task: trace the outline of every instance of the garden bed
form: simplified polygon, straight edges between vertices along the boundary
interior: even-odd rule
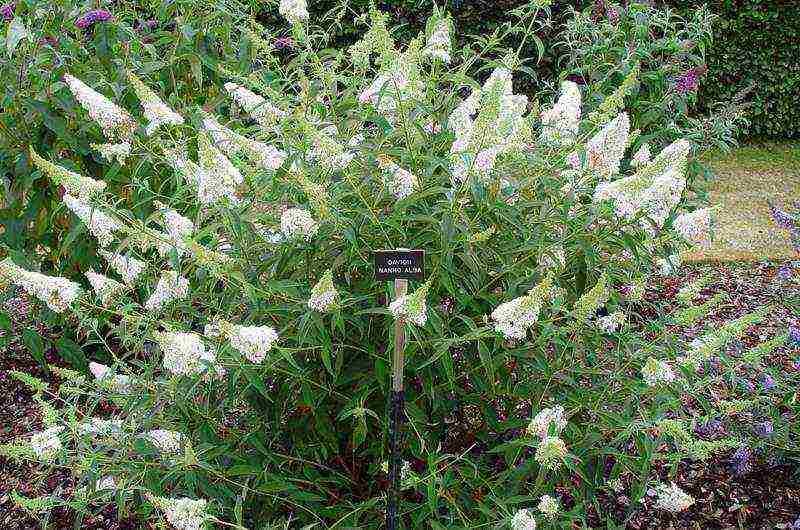
[[[756,453],[744,464],[729,454],[703,462],[682,462],[673,480],[695,498],[696,502],[689,510],[675,516],[666,516],[652,507],[652,498],[633,508],[625,489],[605,495],[599,513],[590,514],[600,527],[606,527],[601,519],[609,515],[619,522],[632,510],[628,527],[638,529],[746,528],[751,529],[783,528],[800,529],[800,480],[792,463],[775,459],[773,455]],[[713,280],[703,293],[726,292],[729,300],[711,313],[710,319],[722,322],[745,314],[767,304],[775,308],[761,325],[751,328],[742,340],[744,348],[779,333],[795,321],[800,310],[800,263],[778,265],[763,262],[755,264],[698,264],[685,267],[679,277],[666,277],[648,290],[647,300],[657,305],[670,305],[679,287],[705,274],[713,274]],[[14,341],[0,356],[0,390],[5,397],[0,406],[0,444],[41,428],[40,412],[28,389],[6,374],[7,369],[31,373],[50,382],[57,382],[37,364],[18,342]],[[40,472],[36,465],[18,464],[0,458],[0,527],[11,529],[39,528],[39,523],[11,502],[10,493],[15,490],[29,497],[55,492],[68,492],[74,485],[68,471]],[[149,524],[132,518],[117,521],[116,507],[109,506],[96,515],[85,517],[82,528],[108,530],[150,528]],[[790,344],[778,349],[764,364],[797,371],[800,351]],[[75,523],[75,514],[58,508],[51,516],[51,529],[71,529]],[[739,374],[742,381],[758,385],[763,374],[743,371]],[[652,472],[664,481],[670,481],[671,467],[659,464]],[[23,302],[16,307],[21,322],[27,307]],[[60,363],[59,359],[50,354],[47,362]],[[558,492],[568,499],[569,491]],[[702,322],[697,329],[704,328],[709,322]]]

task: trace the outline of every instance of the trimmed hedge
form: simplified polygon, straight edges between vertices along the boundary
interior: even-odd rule
[[[709,71],[700,86],[698,112],[708,111],[715,103],[731,101],[740,91],[752,86],[745,100],[751,103],[748,114],[751,125],[745,135],[758,137],[785,138],[800,138],[800,7],[800,2],[792,0],[665,0],[667,5],[684,12],[706,3],[719,17],[716,28],[714,45],[707,53]],[[488,34],[498,25],[508,20],[510,10],[525,3],[525,0],[454,0],[451,5],[459,34]],[[378,3],[380,9],[393,13],[396,21],[406,25],[408,36],[414,35],[422,28],[434,2],[430,0],[393,0]],[[549,34],[539,34],[545,44],[555,41],[563,14],[571,7],[578,9],[593,6],[599,16],[605,16],[604,0],[554,0],[553,9],[555,23]],[[538,74],[550,79],[557,71],[558,51],[547,45],[545,56],[539,65]],[[338,35],[339,45],[355,40],[360,30],[355,27],[350,16],[342,19]],[[370,0],[350,0],[347,4],[353,16],[369,11]],[[341,3],[328,0],[310,1],[310,9],[316,13],[323,13]],[[263,20],[270,20],[273,15],[264,13]]]

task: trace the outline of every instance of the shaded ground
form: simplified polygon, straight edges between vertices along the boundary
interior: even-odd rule
[[[780,229],[772,222],[767,201],[772,200],[785,207],[800,200],[800,144],[795,143],[742,146],[727,155],[712,155],[708,161],[716,176],[710,190],[711,204],[723,204],[716,230],[716,240],[710,249],[686,254],[686,260],[754,260],[766,258],[779,259],[797,259],[786,231]]]

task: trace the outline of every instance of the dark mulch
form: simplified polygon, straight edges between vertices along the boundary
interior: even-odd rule
[[[667,464],[657,464],[652,471],[666,481],[673,480],[697,500],[687,512],[674,516],[666,515],[653,509],[649,499],[636,508],[627,527],[635,530],[656,529],[738,529],[765,530],[774,528],[800,530],[800,502],[800,474],[792,464],[775,462],[766,455],[756,460],[750,472],[734,474],[729,454],[703,462],[682,462],[675,477],[671,477]],[[800,320],[800,263],[795,267],[793,279],[782,278],[775,264],[705,264],[685,267],[679,278],[666,278],[647,293],[649,301],[670,300],[684,284],[706,273],[712,273],[715,278],[704,293],[708,297],[717,292],[728,292],[729,301],[711,314],[709,319],[688,330],[686,334],[692,338],[713,322],[735,318],[766,304],[775,306],[767,320],[749,331],[742,342],[746,347],[785,331],[790,323]],[[31,373],[51,383],[57,383],[18,345],[0,352],[0,442],[7,442],[41,427],[40,414],[27,389],[3,373],[10,369]],[[72,491],[74,483],[67,470],[40,470],[36,466],[14,463],[0,457],[0,529],[17,530],[42,528],[41,523],[14,505],[9,494],[15,490],[26,496]],[[96,515],[85,518],[78,528],[86,530],[127,530],[153,528],[148,524],[129,519],[118,521],[115,508],[110,506]],[[631,510],[631,502],[624,490],[618,494],[610,493],[605,496],[602,515],[614,514],[618,519]],[[792,369],[800,354],[797,348],[783,347],[765,361],[771,366]],[[51,514],[48,529],[75,529],[76,514],[62,509]],[[742,374],[757,383],[758,374]],[[47,361],[57,363],[62,362],[52,354]]]

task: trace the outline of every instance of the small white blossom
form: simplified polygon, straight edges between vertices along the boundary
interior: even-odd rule
[[[50,461],[64,448],[58,435],[64,430],[64,426],[54,426],[33,434],[30,441],[30,447],[36,457],[42,461]]]
[[[651,152],[649,144],[645,143],[641,145],[641,146],[634,155],[631,162],[632,167],[636,168],[647,165],[651,159]]]
[[[623,112],[604,126],[596,135],[591,138],[587,144],[587,165],[588,169],[596,172],[602,180],[607,180],[619,172],[621,162],[628,143],[630,127],[630,121],[627,113]]]
[[[558,500],[553,497],[549,495],[543,495],[540,500],[538,506],[538,510],[549,519],[553,519],[558,513],[560,508],[559,505]]]
[[[301,238],[310,241],[318,231],[319,225],[312,217],[310,213],[306,210],[298,208],[290,208],[283,212],[281,219],[281,231],[287,239],[294,239]]]
[[[149,431],[143,435],[159,452],[163,456],[172,457],[181,455],[182,446],[185,442],[185,437],[182,433],[169,430],[158,429]]]
[[[674,229],[686,240],[691,243],[708,248],[711,244],[712,226],[716,207],[698,209],[692,212],[679,215],[673,222]]]
[[[133,73],[129,71],[128,76],[136,94],[140,101],[144,110],[144,115],[148,122],[145,132],[150,135],[163,125],[169,124],[178,126],[184,124],[184,118],[175,112],[161,100],[157,94],[148,87]]]
[[[278,108],[261,96],[235,83],[228,82],[223,85],[225,89],[242,109],[262,127],[268,130],[272,130],[278,121],[289,114]]]
[[[554,435],[560,435],[567,425],[567,421],[564,415],[565,411],[562,405],[558,405],[551,408],[546,408],[540,411],[531,421],[526,430],[527,433],[532,436],[538,436],[544,438],[550,435],[552,425]]]
[[[552,108],[543,112],[541,117],[542,121],[541,140],[545,143],[560,146],[569,146],[575,142],[579,130],[581,111],[581,95],[579,87],[574,82],[564,81],[561,85],[561,93],[558,100]]]
[[[403,199],[411,195],[419,186],[418,178],[410,172],[402,168],[392,161],[387,159],[379,159],[379,164],[384,172],[384,186],[398,199]]]
[[[429,281],[411,294],[404,295],[391,302],[389,308],[390,311],[396,319],[402,319],[410,322],[418,326],[424,326],[427,320],[427,310],[426,299],[428,291],[430,287]]]
[[[156,201],[155,206],[160,209],[159,214],[162,218],[163,224],[166,229],[169,241],[167,242],[159,242],[158,247],[159,253],[163,256],[168,255],[171,249],[175,249],[179,257],[183,255],[187,249],[187,242],[191,237],[195,230],[194,223],[174,210]]]
[[[198,153],[199,165],[194,172],[184,172],[186,177],[197,179],[191,183],[197,187],[198,200],[203,204],[213,204],[225,199],[233,203],[239,202],[235,194],[237,186],[243,183],[244,179],[240,172],[231,162],[212,142],[207,133],[200,133],[198,137]]]
[[[167,304],[175,300],[187,298],[188,294],[189,283],[187,279],[179,275],[176,271],[165,270],[162,273],[153,292],[145,304],[145,308],[150,311],[158,311]]]
[[[681,512],[689,508],[695,502],[694,498],[682,490],[673,482],[670,486],[663,484],[659,484],[656,489],[657,497],[655,506],[659,509],[670,512],[675,513]]]
[[[605,316],[597,318],[596,325],[601,332],[608,334],[614,333],[619,330],[621,326],[625,323],[626,317],[624,313],[620,311],[615,312]]]
[[[87,227],[91,234],[96,237],[100,246],[105,247],[112,243],[115,237],[114,232],[124,229],[121,225],[108,215],[84,201],[66,193],[63,197],[64,203]]]
[[[511,521],[511,530],[536,530],[536,523],[535,519],[529,510],[525,509],[521,509],[516,512]]]
[[[495,330],[503,334],[507,339],[518,340],[524,339],[528,330],[537,322],[541,310],[546,300],[552,295],[551,284],[550,280],[545,280],[531,290],[525,295],[499,305],[492,313],[491,317],[495,322]]]
[[[102,436],[106,436],[119,435],[122,431],[122,420],[118,419],[110,420],[99,418],[92,418],[79,424],[78,425],[78,431],[80,435],[85,436],[89,435]]]
[[[203,373],[208,370],[208,364],[215,368],[216,354],[211,350],[207,349],[200,336],[193,333],[175,332],[155,333],[155,339],[161,347],[163,355],[163,367],[169,372],[176,375],[190,375]]]
[[[279,9],[279,13],[284,17],[292,24],[297,24],[301,23],[309,18],[309,13],[307,9],[307,5],[306,0],[280,0]]]
[[[658,360],[650,356],[646,362],[641,371],[644,381],[648,386],[653,387],[663,383],[668,384],[675,380],[675,374],[670,365],[665,361]]]
[[[201,530],[203,524],[208,518],[206,511],[207,501],[203,500],[196,500],[188,498],[163,498],[150,496],[149,499],[153,504],[164,512],[165,519],[177,530]]]
[[[90,371],[94,376],[99,384],[112,392],[118,393],[124,395],[130,395],[133,391],[134,382],[132,378],[123,374],[115,374],[109,366],[94,362],[90,362],[89,367]]]
[[[557,469],[562,465],[567,453],[567,447],[563,440],[556,436],[545,436],[537,447],[534,458],[544,469],[551,470]]]
[[[68,309],[81,293],[80,285],[66,278],[60,277],[53,277],[23,269],[12,262],[9,257],[0,262],[0,278],[16,285],[24,290],[30,295],[44,302],[52,311],[60,313]]]
[[[232,154],[241,153],[248,157],[251,161],[264,169],[275,170],[281,167],[287,157],[286,153],[272,146],[246,137],[220,124],[218,120],[212,116],[206,115],[203,120],[203,127],[211,136],[216,145],[224,152]]]
[[[84,199],[101,193],[106,188],[106,183],[102,181],[98,181],[88,177],[83,176],[46,160],[37,154],[31,146],[29,151],[33,164],[55,184],[63,186],[67,193],[79,198]]]
[[[91,144],[92,148],[98,151],[108,162],[112,162],[116,161],[119,165],[124,165],[125,162],[131,151],[131,144],[127,141],[119,143]]]
[[[75,98],[86,111],[92,119],[98,123],[106,136],[111,137],[128,138],[133,132],[137,126],[136,122],[127,111],[116,105],[103,95],[95,91],[78,79],[68,74],[64,74],[64,80]]]
[[[96,294],[102,305],[107,306],[118,301],[118,298],[126,289],[125,285],[90,269],[84,273]]]
[[[275,329],[269,326],[244,326],[235,324],[222,320],[218,320],[205,326],[204,334],[208,337],[213,338],[223,337],[228,340],[233,348],[240,352],[252,363],[260,364],[265,359],[267,354],[278,340],[278,335]]]
[[[328,270],[314,286],[307,304],[308,308],[318,312],[323,313],[335,306],[338,295],[332,280],[332,271]]]
[[[436,25],[433,31],[428,39],[425,47],[421,55],[437,59],[449,64],[451,61],[451,54],[452,44],[450,34],[450,25],[448,19],[441,19]]]
[[[122,277],[125,284],[132,286],[143,271],[147,268],[145,263],[132,257],[100,250],[99,254],[107,260],[112,269]]]

